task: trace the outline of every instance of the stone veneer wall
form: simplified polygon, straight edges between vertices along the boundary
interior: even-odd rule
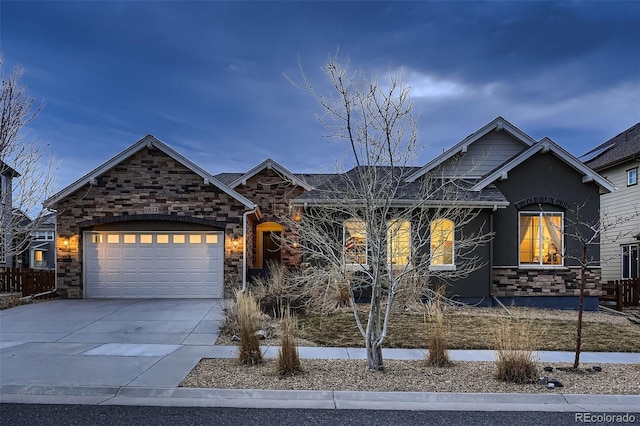
[[[494,266],[492,273],[491,295],[498,297],[541,296],[579,296],[580,267],[569,267],[558,269],[536,269]],[[600,267],[588,269],[586,275],[585,296],[600,297],[601,289],[600,279],[601,273]]]
[[[305,192],[304,188],[296,186],[272,169],[265,169],[249,179],[245,184],[241,184],[234,188],[239,193],[258,205],[262,214],[261,222],[274,222],[282,225],[285,238],[291,238],[291,229],[279,218],[290,214],[289,207],[289,200],[298,196]],[[300,250],[285,245],[281,250],[282,262],[287,267],[299,267],[301,260]],[[250,254],[248,263],[249,267],[256,267],[256,250],[255,241],[252,241]],[[254,238],[255,226],[259,223],[254,223],[251,230],[252,238]]]
[[[94,185],[86,185],[52,206],[57,212],[57,255],[58,267],[57,274],[59,294],[70,297],[82,297],[82,230],[79,224],[91,222],[101,218],[125,219],[129,216],[146,214],[145,207],[158,208],[158,218],[169,216],[182,216],[186,223],[190,218],[203,219],[222,228],[225,234],[225,258],[224,263],[225,297],[231,297],[235,289],[240,287],[242,274],[242,243],[235,249],[231,240],[242,236],[242,217],[247,208],[243,204],[211,184],[205,184],[202,178],[159,150],[145,147],[98,178]],[[70,244],[69,249],[63,249],[62,240],[69,237]]]

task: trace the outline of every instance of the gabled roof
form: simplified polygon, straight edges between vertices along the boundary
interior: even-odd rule
[[[608,168],[635,159],[640,161],[640,123],[636,123],[635,125],[586,153],[579,158],[586,163],[588,166],[595,170],[600,171]]]
[[[512,135],[517,140],[523,143],[524,147],[529,147],[535,144],[536,141],[502,117],[499,116],[451,148],[429,162],[412,175],[407,178],[407,181],[412,182],[440,165],[455,155],[461,152],[466,152],[469,146],[473,143],[492,131],[505,131]]]
[[[0,174],[7,176],[14,177],[19,177],[21,173],[19,173],[7,164],[4,162],[0,160]]]
[[[509,161],[504,164],[487,175],[475,184],[471,189],[477,191],[482,190],[499,179],[505,179],[510,171],[530,158],[534,155],[540,153],[552,152],[557,157],[583,175],[582,183],[594,182],[602,188],[610,192],[614,191],[615,187],[609,182],[554,142],[550,138],[545,138],[538,142],[514,157]]]
[[[50,206],[60,200],[76,191],[86,184],[92,185],[96,178],[125,160],[131,157],[145,147],[154,148],[158,149],[192,171],[204,179],[205,184],[209,184],[213,185],[249,208],[256,208],[255,204],[225,184],[221,182],[203,169],[192,162],[167,145],[151,135],[148,135],[143,138],[98,167],[82,177],[45,201],[45,206]]]
[[[294,184],[303,188],[308,191],[312,189],[305,181],[299,178],[277,162],[270,158],[268,158],[244,174],[238,177],[229,184],[232,189],[239,185],[244,184],[251,178],[265,169],[275,170],[280,175]]]

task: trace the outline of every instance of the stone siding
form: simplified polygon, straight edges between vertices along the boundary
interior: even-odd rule
[[[579,296],[580,267],[569,267],[558,269],[535,269],[512,267],[505,267],[493,266],[492,276],[491,295],[498,297],[541,296]],[[589,268],[586,273],[585,296],[600,297],[601,289],[600,277],[601,273],[600,268]]]
[[[247,180],[246,184],[241,184],[233,189],[258,205],[262,214],[261,223],[268,222],[273,222],[283,225],[284,239],[290,239],[292,235],[291,231],[281,219],[284,216],[291,214],[289,210],[289,200],[298,196],[305,192],[304,188],[295,185],[272,169],[266,168]],[[286,245],[281,250],[282,264],[290,268],[299,267],[301,260],[300,250]],[[250,247],[249,268],[257,267],[255,239],[252,239]],[[252,231],[256,231],[254,227],[260,223],[252,223]]]
[[[175,218],[187,223],[192,219],[199,223],[206,222],[218,225],[225,233],[224,275],[225,297],[230,297],[241,284],[242,270],[242,243],[233,248],[233,240],[242,237],[242,217],[247,207],[212,184],[205,184],[203,178],[158,149],[146,147],[98,177],[92,186],[88,184],[51,206],[57,211],[57,232],[58,288],[61,295],[71,297],[83,297],[82,258],[82,231],[90,229],[90,224],[101,220],[115,222],[142,215],[153,218],[145,209],[150,207],[158,210],[157,219]],[[63,239],[69,239],[69,248],[63,248]]]

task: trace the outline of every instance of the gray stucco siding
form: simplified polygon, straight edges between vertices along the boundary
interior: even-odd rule
[[[585,222],[596,222],[599,212],[599,187],[593,183],[583,183],[581,174],[550,153],[537,154],[508,173],[508,179],[495,182],[497,186],[510,202],[509,207],[494,212],[494,229],[496,234],[494,241],[494,265],[503,266],[513,266],[518,265],[519,244],[518,239],[518,211],[561,211],[565,213],[565,234],[574,232],[575,211],[578,206],[581,212],[579,220]],[[565,236],[565,249],[567,254],[577,257],[580,249],[579,244],[573,239]],[[599,259],[599,249],[597,245],[590,248],[590,255]],[[565,258],[565,266],[575,266],[579,264],[573,259]]]

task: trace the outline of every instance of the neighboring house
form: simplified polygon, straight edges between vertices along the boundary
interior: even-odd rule
[[[248,270],[264,269],[271,260],[294,268],[304,260],[296,247],[279,247],[277,233],[287,236],[290,231],[277,220],[283,214],[297,214],[314,200],[318,189],[335,175],[295,174],[269,158],[246,173],[226,173],[213,176],[152,136],[148,135],[49,199],[46,206],[57,211],[57,266],[58,294],[70,297],[229,297],[246,282]],[[585,201],[589,219],[598,219],[599,193],[614,190],[612,185],[549,139],[536,141],[502,118],[498,117],[423,167],[416,167],[407,183],[409,188],[434,169],[453,180],[463,176],[467,185],[467,201],[481,211],[476,224],[489,223],[496,236],[492,243],[478,249],[486,265],[468,277],[451,283],[450,294],[467,301],[492,305],[493,295],[508,302],[554,307],[575,307],[579,266],[562,254],[576,251],[575,243],[554,231],[565,228],[572,213],[571,206]],[[589,268],[587,284],[587,309],[595,309],[599,293],[599,268]],[[346,219],[344,228],[356,238],[346,242],[357,253],[363,242],[357,224]],[[455,267],[455,254],[441,257]]]
[[[640,123],[638,123],[583,155],[581,159],[591,168],[608,179],[616,187],[615,191],[601,194],[601,205],[602,211],[614,216],[624,217],[635,216],[632,220],[619,224],[612,232],[610,236],[603,238],[601,249],[601,256],[603,260],[602,271],[602,277],[603,283],[607,281],[640,277],[640,186],[639,182],[640,154]]]
[[[12,179],[21,175],[4,162],[0,161],[0,268],[13,266],[13,257],[10,250],[12,238],[11,231],[11,227],[13,211],[12,204]]]
[[[29,249],[25,251],[24,255],[26,258],[25,266],[35,269],[55,269],[55,258],[56,254],[55,247],[55,237],[56,213],[48,213],[41,218],[38,224],[31,233],[29,241]]]

